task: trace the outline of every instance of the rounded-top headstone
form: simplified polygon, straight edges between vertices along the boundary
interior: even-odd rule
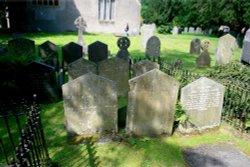
[[[160,40],[158,37],[154,36],[152,36],[152,38],[151,36],[147,42],[146,49],[146,56],[150,58],[155,58],[160,57],[160,49],[161,45]]]
[[[122,37],[118,39],[117,44],[118,46],[121,50],[128,49],[130,45],[130,41],[129,38],[125,37]]]
[[[190,46],[190,50],[189,53],[192,54],[199,55],[200,54],[201,44],[201,40],[197,38],[193,38],[195,39],[192,39]]]

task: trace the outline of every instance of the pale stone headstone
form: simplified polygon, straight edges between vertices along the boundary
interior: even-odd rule
[[[241,62],[250,64],[250,29],[248,29],[248,31],[246,33],[244,38],[242,51],[241,58]]]
[[[195,30],[194,27],[189,27],[189,33],[193,34],[194,32],[195,34]]]
[[[62,47],[62,52],[63,62],[63,66],[66,66],[71,63],[80,58],[82,58],[83,54],[82,56],[82,46],[76,43],[72,42],[71,42],[67,44]]]
[[[190,49],[189,53],[192,54],[199,55],[201,51],[201,40],[197,38],[196,38],[192,39],[192,40],[190,44]]]
[[[90,61],[97,63],[104,60],[108,58],[108,46],[106,44],[99,41],[97,41],[93,43],[88,46],[88,56]]]
[[[145,50],[147,42],[150,37],[154,35],[154,33],[156,30],[155,24],[143,24],[143,26],[141,28],[141,44],[142,48],[144,48]]]
[[[206,50],[202,52],[196,60],[196,63],[197,67],[210,67],[210,65],[211,59],[208,51]]]
[[[178,27],[176,26],[174,26],[172,32],[173,35],[177,35],[179,31]]]
[[[53,43],[49,41],[44,42],[43,44],[39,45],[39,54],[41,58],[43,63],[47,64],[54,67],[58,70],[59,66],[58,53],[58,47]]]
[[[129,38],[125,37],[122,37],[118,39],[117,44],[120,50],[118,52],[116,56],[117,58],[122,59],[127,61],[131,61],[129,60],[131,59],[129,55],[128,49],[130,45],[130,41]]]
[[[62,86],[63,91],[64,109],[64,113],[66,121],[66,125],[67,131],[70,136],[76,135],[89,134],[101,133],[112,132],[117,132],[117,89],[116,84],[112,81],[100,76],[90,73],[88,73],[74,80],[67,83]]]
[[[18,56],[22,55],[29,56],[33,56],[35,53],[35,42],[32,40],[24,38],[16,38],[18,39],[13,39],[9,41],[8,42],[8,52],[10,52],[11,50],[12,53],[17,55]]]
[[[146,57],[151,58],[149,59],[159,58],[160,56],[161,43],[159,38],[155,36],[152,36],[152,38],[151,36],[147,42],[146,49]]]
[[[97,74],[97,65],[94,63],[90,61],[86,60],[82,58],[79,59],[73,62],[68,65],[68,74],[69,80],[73,80],[85,74],[90,73]]]
[[[184,33],[188,33],[188,27],[185,27],[184,29]]]
[[[197,27],[195,31],[196,34],[202,34],[202,29],[199,27]]]
[[[201,78],[189,84],[183,88],[181,90],[181,104],[183,109],[189,117],[190,118],[190,122],[196,127],[194,128],[201,130],[207,128],[211,128],[220,125],[222,110],[223,106],[224,90],[224,86],[212,80],[205,77],[201,77]]]
[[[135,63],[132,67],[132,71],[133,69],[134,76],[139,76],[151,70],[155,69],[159,69],[159,64],[156,63],[148,60],[142,60],[142,61]]]
[[[78,28],[78,38],[77,43],[82,46],[83,51],[83,55],[86,55],[88,51],[87,48],[88,50],[88,48],[83,39],[83,33],[86,29],[87,25],[85,20],[84,20],[82,16],[80,16],[74,21],[74,25],[75,23],[77,30]]]
[[[143,136],[151,136],[163,134],[171,134],[173,129],[174,115],[175,111],[175,107],[177,100],[179,85],[177,80],[169,76],[157,69],[154,69],[144,74],[129,80],[129,89],[127,114],[126,125],[126,132],[128,135]]]
[[[118,96],[121,97],[127,97],[128,91],[129,70],[129,62],[125,60],[117,58],[112,58],[110,59],[109,59],[99,62],[98,67],[98,71],[99,75],[109,79],[113,81],[117,84]]]

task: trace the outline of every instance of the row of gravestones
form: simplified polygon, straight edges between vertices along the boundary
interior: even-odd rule
[[[64,112],[65,112],[67,131],[69,135],[75,135],[90,134],[112,132],[117,132],[118,128],[118,98],[117,83],[102,76],[96,75],[92,73],[88,73],[77,78],[63,85]],[[128,100],[126,122],[126,133],[130,135],[143,136],[151,136],[163,134],[172,134],[174,120],[175,108],[178,96],[179,84],[177,80],[169,76],[157,69],[152,69],[127,81],[129,86],[128,91]],[[184,109],[189,116],[193,126],[197,129],[211,128],[220,124],[224,93],[224,87],[218,83],[207,78],[203,77],[185,86],[181,91],[181,103]],[[187,126],[186,131],[191,130]]]

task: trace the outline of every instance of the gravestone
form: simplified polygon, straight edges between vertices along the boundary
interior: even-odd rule
[[[32,40],[24,38],[16,38],[18,39],[13,39],[9,41],[8,42],[8,49],[9,53],[11,51],[12,53],[20,56],[21,55],[30,56],[34,56],[35,54],[35,42]]]
[[[152,38],[151,36],[147,42],[146,51],[146,57],[152,59],[159,58],[160,56],[160,52],[161,46],[160,39],[158,37],[154,36],[152,36]]]
[[[197,27],[195,31],[196,34],[202,34],[202,29],[199,27]]]
[[[74,80],[67,83],[62,86],[63,91],[64,109],[64,113],[66,121],[66,125],[67,131],[69,136],[100,133],[113,132],[111,133],[117,132],[117,89],[116,84],[112,81],[103,77],[90,73],[88,73]]]
[[[83,56],[82,53],[82,46],[79,45],[79,44],[72,42],[71,42],[67,44],[62,47],[63,64],[64,67],[67,67],[67,65],[77,60]]]
[[[189,53],[192,54],[199,55],[201,50],[201,40],[197,38],[196,38],[192,39],[192,40],[190,44],[190,49]]]
[[[231,37],[232,36],[228,34],[226,35],[225,35],[219,38],[218,45],[218,46],[215,53],[216,64],[218,65],[222,65],[230,63],[232,61],[233,49],[234,49],[233,46],[234,45],[232,41],[233,41]],[[236,41],[234,37],[235,43]]]
[[[44,42],[43,44],[39,45],[39,55],[41,58],[43,63],[47,64],[56,68],[57,69],[59,68],[58,51],[58,47],[53,43],[49,41]]]
[[[128,91],[129,70],[129,61],[117,58],[110,58],[112,59],[107,59],[103,61],[99,62],[98,67],[98,71],[99,75],[104,77],[113,81],[117,84],[118,94],[119,97],[127,97]]]
[[[94,63],[90,61],[86,60],[82,58],[79,59],[73,62],[68,65],[68,74],[69,80],[73,80],[85,74],[90,73],[97,74],[97,65]]]
[[[87,26],[86,21],[82,18],[84,17],[80,16],[74,21],[74,25],[75,23],[77,30],[78,28],[78,39],[77,43],[82,46],[83,51],[83,55],[85,55],[89,52],[87,50],[88,48],[85,43],[83,39],[83,30],[84,32]]]
[[[189,27],[189,33],[190,33],[194,34],[195,32],[195,31],[194,27]]]
[[[154,24],[143,24],[143,26],[141,28],[141,44],[142,48],[144,48],[145,50],[147,42],[150,37],[154,35],[154,33],[156,30],[156,28]]]
[[[178,27],[176,26],[174,26],[172,32],[173,35],[177,35],[179,31]]]
[[[97,41],[93,43],[88,46],[88,54],[89,60],[95,63],[97,63],[104,60],[108,58],[108,46],[106,44],[99,41]]]
[[[206,50],[202,52],[196,60],[196,66],[199,67],[210,67],[210,65],[211,59],[208,51]]]
[[[132,70],[134,74],[134,76],[139,76],[151,70],[155,69],[159,69],[159,64],[156,63],[148,60],[143,60],[141,61],[136,63],[132,66]]]
[[[184,29],[184,33],[188,33],[188,27],[185,27]]]
[[[179,85],[177,80],[169,76],[157,69],[154,69],[144,74],[129,80],[129,87],[128,104],[126,124],[126,132],[128,135],[143,136],[153,136],[163,134],[172,134],[174,118],[175,108],[175,104],[176,106]]]
[[[130,40],[126,37],[122,37],[118,39],[117,44],[120,50],[118,52],[116,56],[116,58],[122,59],[128,61],[130,61],[131,57],[130,59],[129,53],[127,49],[129,48],[130,44]]]
[[[36,94],[39,100],[44,101],[42,100],[48,101],[52,101],[57,99],[58,95],[58,85],[57,87],[55,68],[51,66],[38,62],[34,61],[27,65],[22,69],[19,71],[17,82],[23,95],[26,97],[31,98],[33,97],[33,94]]]
[[[244,38],[242,51],[241,58],[241,62],[244,63],[250,64],[250,29],[248,29],[248,31],[246,33]]]
[[[191,122],[197,129],[201,129],[210,128],[220,125],[222,110],[223,106],[224,90],[224,86],[212,80],[205,77],[201,77],[201,78],[189,84],[183,88],[181,90],[181,104],[183,109],[189,117]]]

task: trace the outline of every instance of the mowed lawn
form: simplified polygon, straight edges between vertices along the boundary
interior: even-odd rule
[[[41,105],[42,109],[42,117],[46,139],[50,156],[52,160],[61,166],[66,167],[82,167],[86,166],[115,167],[183,167],[185,164],[182,155],[182,150],[189,147],[195,147],[202,144],[227,143],[234,145],[249,155],[250,155],[250,141],[240,135],[235,136],[225,123],[218,129],[201,134],[183,135],[176,133],[171,136],[161,136],[157,138],[151,138],[147,137],[135,138],[128,137],[124,135],[124,129],[120,129],[119,134],[112,136],[118,140],[106,144],[88,143],[81,140],[74,142],[68,139],[65,126],[63,102],[61,101],[56,103],[46,104]],[[178,58],[182,60],[184,68],[194,71],[199,71],[195,65],[195,61],[196,57],[189,54],[190,41],[194,38],[207,39],[211,41],[211,46],[209,52],[212,59],[211,65],[215,67],[214,52],[219,38],[199,35],[163,35],[157,34],[161,41],[161,58],[170,63],[174,61]],[[62,34],[48,33],[28,33],[24,36],[35,41],[37,46],[48,40],[58,45],[60,48],[67,43],[77,41],[77,34],[72,32]],[[111,55],[114,56],[118,51],[117,42],[118,38],[110,34],[84,34],[84,39],[87,45],[98,40],[108,45]],[[131,57],[145,57],[145,50],[141,48],[140,37],[130,37],[131,43],[129,50]],[[12,36],[0,34],[0,42],[7,45],[7,40],[11,39]],[[241,49],[237,49],[234,53],[233,59],[239,61]]]

